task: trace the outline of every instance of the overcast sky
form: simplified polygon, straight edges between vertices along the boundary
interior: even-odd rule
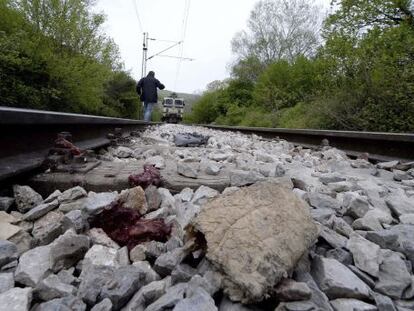
[[[184,45],[183,56],[193,58],[195,61],[183,61],[177,78],[177,60],[169,58],[156,57],[148,62],[148,70],[154,70],[158,79],[165,84],[168,90],[191,93],[202,91],[209,82],[216,80],[221,80],[229,76],[228,66],[234,58],[231,52],[231,40],[236,32],[245,29],[250,12],[258,0],[190,0],[190,6],[187,30]],[[141,75],[142,41],[142,31],[148,32],[151,38],[179,41],[183,30],[183,20],[186,0],[97,0],[96,10],[104,13],[107,17],[105,28],[106,33],[113,38],[120,48],[121,56],[127,70],[131,71],[133,77],[138,80]],[[150,41],[148,57],[171,45],[169,42]],[[180,52],[179,46],[165,53],[165,55],[178,56]],[[142,27],[141,29],[135,12],[134,1],[135,1]],[[327,7],[331,0],[318,0]]]

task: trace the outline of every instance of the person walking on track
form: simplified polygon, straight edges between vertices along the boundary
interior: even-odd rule
[[[165,88],[165,87],[160,81],[155,78],[155,73],[152,71],[150,71],[147,76],[141,79],[138,83],[136,87],[137,92],[140,97],[140,101],[144,103],[144,121],[151,121],[151,116],[153,108],[156,104],[158,100],[157,87],[161,90]]]

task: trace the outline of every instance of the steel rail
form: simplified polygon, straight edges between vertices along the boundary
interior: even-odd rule
[[[58,133],[63,132],[70,132],[73,138],[73,142],[82,149],[92,149],[107,146],[110,142],[106,135],[119,127],[125,133],[144,129],[150,125],[154,125],[158,123],[136,120],[95,116],[76,114],[3,107],[0,106],[0,182],[14,176],[39,168],[48,151],[53,145]],[[208,128],[226,131],[235,131],[248,134],[254,134],[273,139],[279,137],[295,144],[307,147],[315,147],[320,146],[323,139],[327,139],[330,145],[341,149],[351,156],[357,156],[363,153],[368,153],[370,159],[378,161],[398,160],[407,161],[414,161],[414,134],[365,132],[337,131],[299,129],[264,128],[244,127],[235,127],[212,125],[200,125]]]
[[[256,134],[263,137],[272,138],[279,137],[295,144],[310,147],[316,147],[321,146],[322,140],[327,139],[330,146],[338,148],[344,151],[349,155],[355,157],[368,153],[368,158],[374,161],[389,161],[393,160],[408,161],[414,161],[414,134],[406,133],[363,132],[302,129],[269,128],[253,127],[235,127],[215,125],[203,125],[206,127],[219,130],[230,131],[235,131],[247,134]]]
[[[0,107],[0,182],[20,174],[32,171],[40,167],[48,152],[53,146],[58,133],[65,132],[72,133],[73,143],[82,149],[93,149],[110,145],[110,140],[106,137],[110,133],[114,133],[116,128],[125,133],[143,129],[147,126],[155,123],[136,120],[86,115],[35,110],[4,107]]]

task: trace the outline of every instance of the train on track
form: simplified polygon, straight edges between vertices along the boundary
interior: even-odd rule
[[[168,97],[165,97],[162,103],[162,122],[173,123],[178,123],[182,121],[184,112],[185,102],[183,98],[178,98],[177,94],[173,93]]]

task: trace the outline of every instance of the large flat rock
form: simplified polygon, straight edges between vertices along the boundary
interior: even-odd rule
[[[317,228],[310,215],[309,208],[305,202],[297,198],[289,187],[283,184],[279,184],[275,182],[261,182],[228,195],[223,195],[207,203],[195,220],[194,225],[195,230],[203,234],[207,242],[207,257],[224,276],[224,286],[225,292],[233,301],[252,302],[261,300],[273,291],[273,287],[292,269],[300,258],[308,249],[317,237]]]

